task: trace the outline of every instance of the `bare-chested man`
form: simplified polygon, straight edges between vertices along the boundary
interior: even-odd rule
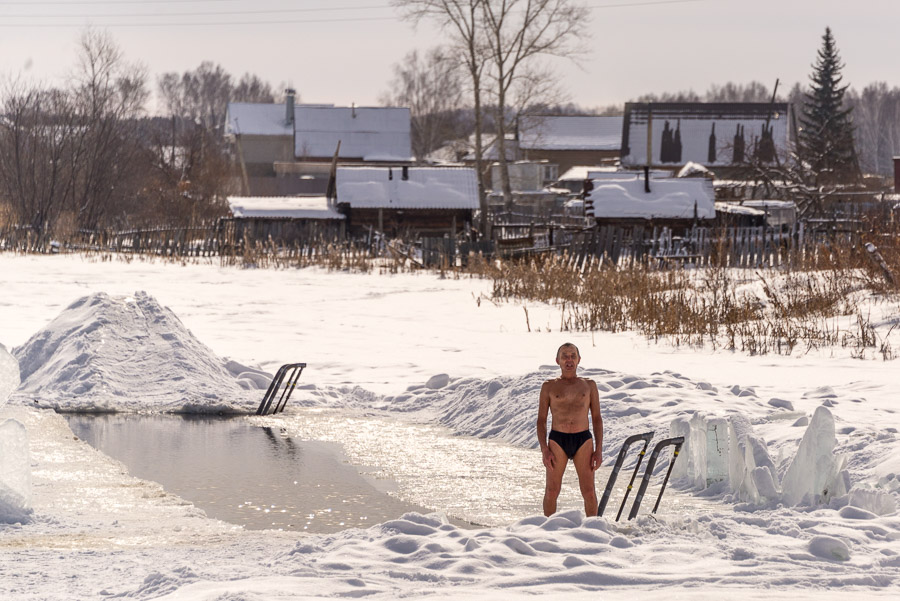
[[[556,511],[563,477],[569,459],[573,460],[578,478],[587,517],[596,515],[598,507],[593,474],[602,462],[602,419],[600,413],[598,388],[593,380],[578,377],[576,371],[581,358],[577,346],[566,342],[558,349],[556,362],[561,368],[560,378],[546,381],[541,388],[537,426],[537,432],[546,470],[546,486],[543,504],[544,515],[549,516]],[[547,423],[548,411],[552,416],[552,428],[548,441]],[[592,441],[591,432],[588,428],[588,412],[596,440]]]

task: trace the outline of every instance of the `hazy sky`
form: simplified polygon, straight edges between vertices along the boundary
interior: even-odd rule
[[[58,0],[0,1],[0,79],[22,76],[54,84],[73,69],[78,38],[87,25],[108,31],[129,60],[145,64],[154,89],[157,75],[196,68],[204,59],[216,62],[237,77],[249,71],[279,87],[287,83],[297,88],[303,102],[372,105],[387,88],[393,65],[412,49],[425,50],[443,41],[442,31],[428,25],[414,26],[400,19],[388,0]],[[877,80],[900,86],[900,0],[589,0],[581,3],[591,8],[587,52],[579,65],[555,60],[570,100],[588,108],[624,102],[644,93],[692,89],[701,94],[713,84],[759,80],[770,88],[779,77],[785,90],[797,81],[806,82],[826,25],[831,27],[845,64],[844,79],[857,89]]]

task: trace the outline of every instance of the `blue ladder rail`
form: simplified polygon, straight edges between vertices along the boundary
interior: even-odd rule
[[[283,411],[296,385],[303,370],[306,366],[306,363],[294,363],[282,365],[278,370],[257,410],[256,415],[273,415]],[[273,406],[273,402],[280,389],[281,395]]]

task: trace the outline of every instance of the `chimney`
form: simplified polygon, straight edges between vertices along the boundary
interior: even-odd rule
[[[353,119],[355,119],[357,116],[356,110],[355,103],[352,103],[351,106],[351,114]]]
[[[290,87],[285,90],[285,121],[287,125],[294,125],[295,107],[295,97],[296,91]]]
[[[895,193],[900,193],[900,156],[893,156],[894,172],[894,189]]]

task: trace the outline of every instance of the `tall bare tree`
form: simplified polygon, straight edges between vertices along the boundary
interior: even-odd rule
[[[452,49],[456,52],[467,73],[473,102],[475,141],[474,145],[475,167],[478,183],[482,233],[487,236],[489,227],[487,203],[484,182],[485,173],[483,135],[484,127],[482,101],[484,72],[487,65],[487,47],[483,22],[483,5],[486,0],[392,0],[393,4],[401,9],[405,17],[415,22],[427,19],[434,21],[449,35]]]
[[[74,161],[75,135],[78,130],[75,110],[65,90],[47,89],[12,81],[3,92],[2,115],[0,122],[0,194],[8,203],[15,223],[28,226],[41,238],[52,234],[60,217],[70,206],[74,192]]]
[[[79,121],[77,144],[74,155],[76,217],[81,227],[94,228],[110,220],[116,205],[130,197],[136,183],[133,177],[137,173],[136,164],[142,160],[142,150],[134,135],[133,128],[136,118],[142,114],[147,99],[146,74],[143,68],[126,62],[116,44],[107,33],[88,29],[82,36],[78,55],[79,65],[73,77],[73,97]],[[128,217],[119,215],[120,221]]]
[[[497,145],[504,200],[507,206],[511,205],[512,195],[506,150],[506,134],[509,129],[508,112],[510,99],[517,85],[524,81],[529,84],[536,59],[549,56],[573,58],[582,50],[580,41],[588,23],[589,15],[588,9],[569,0],[485,0],[481,5],[483,25],[489,50],[491,88],[495,97],[497,132]]]
[[[382,104],[409,107],[411,115],[412,150],[415,157],[420,161],[456,134],[455,124],[462,101],[463,94],[459,64],[445,48],[437,47],[430,50],[423,56],[414,50],[407,54],[403,61],[394,65],[394,76],[390,84],[390,90],[381,97]]]

